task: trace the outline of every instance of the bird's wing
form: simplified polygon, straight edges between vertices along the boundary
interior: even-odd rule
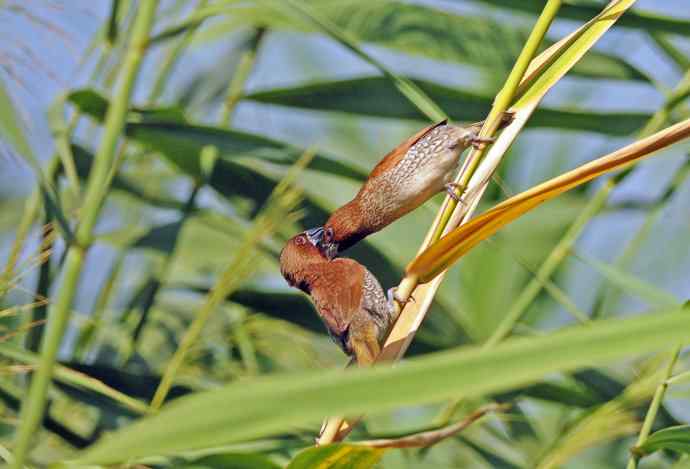
[[[311,291],[311,295],[320,315],[333,335],[340,336],[347,330],[354,316],[360,307],[363,291],[364,267],[351,259],[339,258],[328,263],[325,267],[318,283]]]
[[[387,154],[373,169],[369,176],[370,179],[379,175],[396,166],[402,159],[410,148],[428,133],[437,127],[446,124],[448,120],[444,120],[440,122],[429,126],[421,130],[414,135],[403,142]]]

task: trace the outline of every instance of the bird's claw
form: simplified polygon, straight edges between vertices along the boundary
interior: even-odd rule
[[[485,145],[493,143],[496,139],[492,137],[481,137],[478,135],[471,135],[469,140],[470,145],[477,149],[482,149]]]
[[[451,182],[445,184],[445,188],[448,195],[450,197],[458,203],[463,203],[461,198],[464,187],[462,184]],[[460,195],[456,194],[456,190],[460,190]]]
[[[393,308],[395,302],[403,309],[408,302],[416,303],[415,298],[411,295],[406,299],[400,297],[397,292],[398,288],[396,287],[390,287],[387,292],[388,302],[390,307]]]

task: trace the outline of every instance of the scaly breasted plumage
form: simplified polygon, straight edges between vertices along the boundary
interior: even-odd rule
[[[493,140],[478,138],[482,122],[466,127],[462,127],[449,124],[445,120],[421,130],[387,154],[374,168],[355,197],[333,213],[323,227],[324,231],[322,250],[330,259],[368,235],[376,232],[418,207],[438,192],[447,190],[454,195],[452,177],[459,163],[459,155],[471,145],[479,145]],[[509,114],[504,123],[509,122]]]
[[[347,354],[355,357],[358,364],[371,364],[380,351],[380,346],[394,320],[394,312],[391,301],[386,299],[382,288],[373,274],[357,261],[347,258],[327,259],[317,246],[321,241],[322,229],[317,228],[299,234],[288,241],[280,254],[280,264],[281,272],[289,285],[300,289],[310,296],[331,337]]]

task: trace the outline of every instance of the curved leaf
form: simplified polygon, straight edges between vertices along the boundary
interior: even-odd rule
[[[352,414],[375,410],[381,412],[403,405],[429,403],[456,396],[459,392],[468,397],[503,391],[535,381],[550,373],[569,370],[652,351],[673,343],[687,341],[690,319],[687,310],[670,312],[656,312],[631,319],[601,321],[593,325],[575,327],[546,336],[526,339],[511,339],[490,350],[469,347],[433,354],[392,367],[378,367],[354,370],[344,373],[340,370],[322,370],[281,376],[277,375],[229,385],[216,390],[181,398],[165,407],[156,415],[146,418],[115,433],[78,457],[77,462],[83,464],[109,464],[151,455],[163,455],[255,438],[277,432],[293,426],[313,422],[325,413]]]
[[[151,149],[160,152],[177,167],[195,177],[201,177],[203,173],[200,158],[202,150],[208,146],[215,146],[218,150],[221,159],[249,156],[287,166],[294,164],[305,150],[260,135],[218,127],[189,124],[184,121],[181,111],[171,108],[155,109],[134,108],[129,115],[126,130],[128,136]],[[363,181],[367,174],[363,169],[358,168],[335,157],[317,154],[310,165],[311,169]],[[109,102],[93,90],[81,90],[69,94],[68,99],[82,111],[102,123]]]
[[[632,449],[634,452],[645,455],[661,450],[670,450],[686,454],[690,454],[690,425],[679,425],[662,429],[649,436],[645,443]]]
[[[382,77],[364,77],[355,79],[312,83],[300,86],[259,91],[247,95],[246,99],[263,103],[323,111],[334,111],[376,117],[423,120],[424,116],[394,89],[388,80]],[[650,118],[652,114],[629,112],[591,112],[546,108],[538,108],[528,122],[527,127],[561,128],[595,132],[613,135],[628,135],[640,129]],[[457,121],[478,121],[484,119],[490,110],[493,98],[446,87],[426,81],[414,80],[418,87],[443,108],[447,110],[451,118]]]
[[[455,262],[477,244],[495,233],[507,224],[545,202],[567,191],[599,176],[628,166],[662,149],[690,136],[690,118],[653,135],[538,185],[501,203],[482,215],[455,229],[427,249],[409,264],[406,270],[408,276],[419,279],[422,283],[428,282]]]
[[[385,0],[345,0],[336,2],[312,2],[313,8],[350,36],[358,41],[384,47],[407,54],[443,61],[467,64],[484,68],[499,76],[510,69],[528,35],[527,31],[513,27],[509,22],[501,22],[479,15],[458,15],[424,5]],[[241,26],[237,18],[242,18],[242,27],[248,22],[275,30],[285,30],[309,33],[318,30],[303,22],[297,22],[278,11],[268,9],[260,4],[228,10],[232,15],[229,20],[220,20],[217,24],[210,26],[207,36],[216,39]],[[581,77],[629,80],[649,82],[649,78],[641,71],[621,58],[608,54],[592,51],[582,61],[573,68],[573,74]],[[169,37],[171,33],[180,33],[197,23],[191,22],[183,25],[177,25],[162,33],[158,37]],[[554,41],[545,41],[549,46]]]

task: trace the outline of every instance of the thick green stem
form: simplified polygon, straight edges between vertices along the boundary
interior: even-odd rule
[[[113,100],[106,117],[104,133],[87,185],[81,219],[73,244],[69,246],[66,259],[62,284],[55,302],[50,309],[48,325],[41,346],[41,362],[32,379],[27,398],[22,406],[13,467],[22,468],[26,460],[31,442],[44,411],[46,396],[57,354],[67,324],[70,317],[72,303],[76,292],[85,257],[100,210],[108,191],[108,174],[114,160],[117,143],[123,129],[131,95],[147,43],[158,0],[148,0],[139,6],[133,28],[132,39],[124,65],[120,90]]]
[[[666,391],[668,387],[668,381],[672,374],[673,370],[681,351],[682,347],[677,346],[672,355],[662,381],[657,388],[651,402],[637,440],[636,447],[643,445],[646,441],[650,433],[657,414],[660,408]],[[633,450],[628,461],[627,469],[636,469],[639,460],[641,456]]]

